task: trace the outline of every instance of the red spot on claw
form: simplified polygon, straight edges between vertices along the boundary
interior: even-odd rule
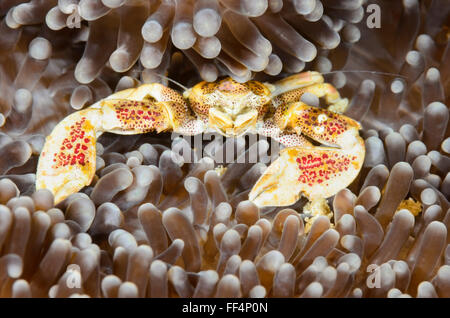
[[[55,163],[53,167],[54,168],[71,165],[78,165],[76,164],[85,165],[86,163],[86,155],[82,152],[88,150],[87,146],[82,143],[89,143],[89,138],[84,138],[85,134],[84,128],[83,126],[87,118],[83,117],[82,119],[71,126],[69,136],[62,141],[62,145],[59,152],[55,154],[53,161]]]
[[[341,156],[337,153],[333,153],[334,157],[336,157],[336,160],[330,159],[328,154],[309,154],[305,157],[297,158],[296,162],[300,165],[298,167],[301,173],[298,179],[301,183],[308,184],[310,187],[313,184],[320,184],[327,180],[342,175],[339,173],[348,170],[350,162],[349,157]]]

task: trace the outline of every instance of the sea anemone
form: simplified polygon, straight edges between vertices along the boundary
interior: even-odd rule
[[[74,75],[80,83],[87,84],[95,80],[106,66],[117,73],[127,73],[137,65],[151,73],[166,73],[174,50],[180,50],[196,68],[203,79],[213,81],[221,74],[227,74],[240,81],[249,80],[255,72],[264,72],[270,75],[277,75],[283,70],[293,73],[301,71],[308,62],[326,63],[327,52],[340,46],[347,47],[359,40],[359,31],[354,24],[360,22],[364,13],[361,0],[310,0],[306,1],[258,0],[168,0],[154,1],[132,0],[54,0],[50,1],[6,1],[0,8],[0,14],[6,15],[4,20],[7,26],[16,30],[26,26],[39,26],[45,34],[48,29],[58,32],[51,32],[53,37],[72,37],[67,46],[85,47],[77,62]]]
[[[449,112],[450,80],[447,62],[449,52],[448,27],[449,9],[439,1],[371,1],[381,8],[381,28],[369,29],[363,19],[363,2],[355,0],[276,1],[143,1],[10,1],[0,3],[0,14],[4,14],[0,27],[1,116],[0,152],[0,297],[431,297],[450,297],[450,137]],[[161,74],[190,86],[201,77],[209,81],[224,73],[241,80],[298,72],[304,68],[320,70],[351,102],[345,114],[361,122],[367,152],[363,167],[355,182],[321,204],[333,214],[314,216],[310,211],[315,208],[304,199],[289,207],[259,208],[247,199],[249,191],[267,167],[266,162],[249,163],[243,159],[256,152],[262,158],[272,148],[265,139],[248,146],[244,138],[230,139],[211,138],[200,146],[191,144],[189,138],[150,134],[127,136],[104,134],[97,142],[96,175],[92,184],[55,206],[50,191],[34,189],[36,162],[46,136],[58,121],[75,109],[82,108],[120,89],[138,86],[141,82],[162,81]],[[237,152],[225,165],[223,159],[231,145]],[[67,27],[77,16],[81,16],[80,29]],[[276,29],[286,38],[271,36]],[[215,48],[217,55],[203,56]],[[244,35],[239,26],[248,26]],[[267,59],[255,69],[259,59]]]

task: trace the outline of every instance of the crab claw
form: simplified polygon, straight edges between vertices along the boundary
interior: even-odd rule
[[[90,184],[95,174],[96,168],[96,141],[100,134],[105,131],[120,134],[136,134],[154,130],[158,132],[168,129],[174,121],[170,122],[168,113],[165,111],[174,103],[170,102],[155,103],[147,101],[137,101],[118,99],[102,100],[96,107],[91,107],[71,114],[58,124],[47,138],[38,163],[36,179],[36,189],[46,188],[54,194],[55,205],[71,194],[80,190],[85,186]]]
[[[111,95],[87,108],[71,114],[59,123],[47,138],[39,159],[36,176],[36,189],[48,189],[53,193],[55,204],[63,200],[71,194],[81,190],[84,186],[89,185],[94,177],[96,169],[96,140],[104,132],[127,135],[145,133],[151,131],[159,132],[169,130],[173,130],[186,134],[195,134],[203,131],[203,122],[190,117],[186,104],[180,94],[159,84],[154,83],[143,85],[137,88],[120,91]]]
[[[285,206],[295,203],[302,194],[311,201],[316,199],[329,197],[346,187],[356,178],[362,166],[365,155],[364,141],[359,135],[360,124],[348,117],[330,111],[309,106],[301,102],[285,104],[278,108],[275,117],[277,125],[282,129],[289,128],[320,143],[325,146],[317,146],[309,145],[286,148],[282,150],[278,159],[270,165],[266,171],[260,178],[249,194],[249,198],[259,206]]]
[[[94,109],[88,109],[71,114],[58,124],[47,138],[39,160],[36,178],[36,190],[43,188],[50,190],[54,195],[55,204],[59,202],[71,194],[78,191],[86,185],[90,184],[95,173],[96,149],[96,133],[100,120],[101,111]]]
[[[296,147],[286,148],[281,151],[280,157],[271,164],[257,182],[249,194],[249,199],[259,206],[287,206],[293,204],[303,195],[311,201],[318,198],[326,198],[335,194],[340,190],[348,186],[355,178],[358,174],[364,160],[364,141],[360,138],[355,138],[353,147],[348,150],[328,147]]]
[[[58,124],[47,138],[38,163],[36,178],[36,189],[46,188],[54,194],[55,205],[71,194],[80,190],[85,186],[90,184],[95,174],[96,168],[96,140],[104,132],[110,132],[118,134],[138,134],[153,131],[159,132],[169,130],[174,128],[185,133],[194,133],[202,129],[201,122],[189,119],[183,111],[184,104],[174,101],[167,101],[155,102],[147,100],[140,100],[116,99],[111,97],[97,103],[86,109],[71,114]],[[125,95],[126,90],[115,94],[117,96]]]

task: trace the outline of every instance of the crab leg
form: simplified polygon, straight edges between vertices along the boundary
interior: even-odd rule
[[[286,206],[295,203],[302,194],[311,201],[316,199],[330,197],[350,184],[360,171],[364,158],[365,152],[363,139],[359,137],[358,131],[360,127],[359,123],[345,116],[327,110],[309,106],[301,102],[295,102],[278,109],[275,117],[281,130],[292,129],[298,134],[303,134],[326,146],[316,146],[310,145],[289,147],[282,150],[279,158],[272,163],[254,186],[248,198],[260,206]]]
[[[188,116],[187,106],[179,94],[159,84],[148,84],[135,89],[129,89],[116,93],[86,109],[71,114],[58,124],[47,138],[38,163],[36,179],[36,189],[47,188],[54,194],[55,203],[59,202],[71,194],[90,184],[95,174],[96,152],[96,140],[104,132],[110,132],[118,134],[138,134],[153,131],[159,132],[168,130],[181,131],[185,133],[196,133],[203,128],[195,119]]]
[[[323,76],[317,72],[305,72],[290,76],[275,83],[271,86],[272,94],[272,104],[277,108],[290,103],[300,101],[301,96],[305,93],[310,93],[315,95],[320,98],[324,97],[327,104],[331,105],[327,108],[336,112],[343,113],[346,109],[348,105],[348,99],[344,98],[341,98],[339,93],[335,87],[328,83],[324,83]]]
[[[269,87],[272,92],[272,96],[278,96],[284,93],[297,89],[309,86],[315,84],[319,84],[324,82],[324,78],[320,73],[312,71],[307,71],[309,72],[304,72],[289,76],[272,84],[266,83],[264,84]]]

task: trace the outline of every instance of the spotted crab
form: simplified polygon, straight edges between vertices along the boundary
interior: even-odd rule
[[[91,183],[96,171],[96,140],[104,132],[127,135],[154,132],[172,131],[184,135],[194,135],[206,132],[217,132],[227,137],[236,137],[248,133],[260,134],[274,139],[285,146],[278,157],[266,170],[256,183],[249,194],[249,199],[259,206],[286,206],[295,203],[302,195],[311,200],[330,197],[350,184],[359,173],[365,156],[364,140],[359,136],[360,123],[337,112],[346,108],[348,100],[340,97],[338,92],[330,83],[325,83],[322,74],[315,72],[304,72],[283,79],[272,84],[255,81],[239,83],[228,77],[214,82],[201,82],[181,93],[157,83],[147,84],[117,92],[87,108],[71,114],[61,121],[47,138],[38,163],[36,182],[36,189],[46,188],[52,192],[56,204]],[[326,100],[328,109],[310,106],[301,101],[303,93],[311,93]]]

